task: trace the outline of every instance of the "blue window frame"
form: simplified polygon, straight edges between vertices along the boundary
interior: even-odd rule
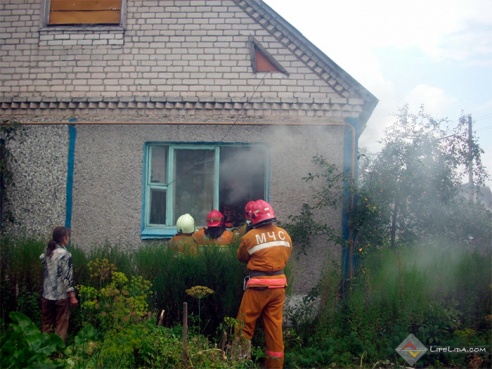
[[[268,190],[267,172],[268,164],[267,147],[262,144],[216,144],[146,143],[144,147],[143,200],[141,239],[168,238],[176,233],[175,222],[180,215],[188,213],[194,217],[196,226],[205,225],[206,214],[213,209],[217,209],[223,213],[226,219],[226,226],[232,227],[238,226],[244,221],[243,214],[244,205],[247,201],[266,197]]]

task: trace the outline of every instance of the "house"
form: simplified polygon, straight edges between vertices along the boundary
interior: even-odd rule
[[[195,217],[197,225],[204,225],[206,213],[215,207],[226,214],[231,225],[239,219],[244,204],[251,199],[264,198],[274,206],[278,220],[285,221],[312,200],[312,191],[302,178],[315,169],[311,161],[316,154],[322,155],[348,173],[355,175],[358,138],[377,103],[376,98],[266,4],[259,0],[83,0],[5,0],[0,3],[0,118],[21,122],[26,131],[22,139],[7,143],[16,159],[13,187],[7,190],[6,207],[16,221],[6,226],[11,234],[48,235],[54,225],[64,224],[72,228],[72,242],[87,249],[106,241],[130,249],[152,240],[170,238],[175,232],[175,220],[187,211]],[[341,255],[335,246],[321,242],[299,260],[295,270],[309,270],[311,278],[295,287],[300,291],[309,290],[316,282],[327,255]],[[322,215],[338,228],[343,226],[342,212]]]

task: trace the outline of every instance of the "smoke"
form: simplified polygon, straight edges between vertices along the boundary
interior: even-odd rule
[[[222,148],[221,153],[220,176],[220,185],[221,197],[227,204],[238,204],[264,196],[267,158],[267,150],[265,145],[254,145],[249,147],[240,147],[234,146]]]

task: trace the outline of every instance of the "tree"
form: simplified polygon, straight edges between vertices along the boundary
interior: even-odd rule
[[[437,120],[425,113],[422,107],[416,115],[409,112],[408,106],[404,106],[396,116],[396,122],[386,130],[386,134],[382,141],[383,148],[375,157],[367,159],[362,167],[358,192],[358,202],[352,214],[352,226],[358,229],[358,241],[365,244],[375,243],[392,245],[412,243],[427,237],[445,237],[461,242],[471,239],[490,239],[492,214],[479,204],[469,203],[463,195],[461,181],[470,164],[473,163],[475,188],[482,186],[488,175],[482,165],[480,156],[483,152],[476,140],[471,140],[467,133],[467,127],[463,118],[455,128],[448,130],[448,119]]]

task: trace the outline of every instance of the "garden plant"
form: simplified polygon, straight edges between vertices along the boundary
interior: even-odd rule
[[[351,255],[352,274],[346,274],[346,265],[335,257],[325,261],[322,276],[317,286],[296,305],[286,308],[285,347],[285,368],[299,369],[358,368],[406,368],[410,365],[395,350],[411,333],[429,350],[412,366],[416,368],[490,368],[492,341],[492,265],[491,261],[492,215],[480,201],[471,201],[460,193],[460,167],[474,161],[478,188],[486,175],[480,161],[480,147],[465,150],[461,125],[451,135],[423,111],[413,116],[405,107],[397,117],[381,152],[374,157],[364,156],[358,185],[322,156],[313,157],[314,172],[305,176],[306,186],[312,186],[316,195],[283,225],[292,237],[297,252],[310,254],[312,243],[322,238],[341,248],[343,255]],[[70,245],[74,263],[74,278],[81,304],[73,311],[67,346],[57,336],[40,333],[42,267],[38,258],[45,246],[46,239],[3,235],[0,239],[0,367],[7,368],[262,368],[264,339],[260,320],[254,340],[251,361],[239,360],[234,334],[239,329],[235,318],[241,299],[245,266],[236,259],[238,241],[227,247],[206,246],[192,256],[178,253],[163,242],[153,242],[131,248],[105,243],[89,251]],[[329,207],[344,211],[350,232],[344,236],[322,219]],[[351,207],[342,201],[341,193],[350,194]],[[435,349],[444,347],[463,349],[453,353]],[[292,265],[285,271],[290,276]]]

